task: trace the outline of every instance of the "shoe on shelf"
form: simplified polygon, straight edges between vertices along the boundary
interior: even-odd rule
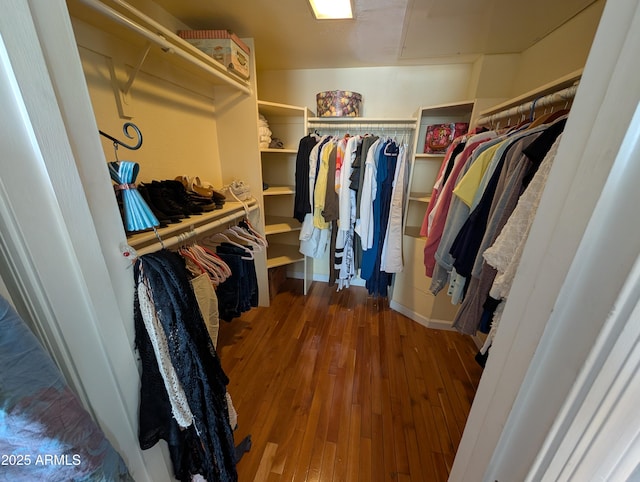
[[[199,214],[203,212],[203,209],[198,205],[192,201],[186,189],[180,181],[172,180],[161,181],[161,183],[168,192],[172,200],[182,207],[187,215],[195,214]]]
[[[180,182],[188,191],[189,188],[189,178],[186,176],[177,176],[175,179],[175,180]]]
[[[173,213],[169,214],[162,210],[156,203],[155,194],[153,200],[148,185],[144,184],[140,184],[137,188],[143,199],[150,208],[160,223],[160,227],[163,227],[168,224],[179,222],[184,216]]]
[[[176,216],[180,216],[181,219],[190,216],[192,213],[187,207],[178,202],[175,195],[171,189],[166,185],[164,181],[153,180],[150,184],[147,184],[151,198],[154,204],[164,212],[169,215]]]
[[[251,199],[251,194],[249,186],[242,181],[235,180],[228,185],[223,187],[222,192],[225,196],[226,200],[233,201],[247,201]]]
[[[189,185],[187,189],[199,195],[206,197],[211,198],[213,193],[213,187],[210,183],[206,182],[202,182],[198,176],[196,176],[189,179]]]

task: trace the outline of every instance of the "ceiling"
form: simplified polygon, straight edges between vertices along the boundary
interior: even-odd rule
[[[258,70],[301,69],[407,65],[469,61],[482,54],[518,53],[526,49],[597,0],[352,0],[355,20],[315,20],[307,0],[246,0],[232,1],[210,0],[154,0],[157,4],[193,29],[228,29],[243,37],[254,37]]]

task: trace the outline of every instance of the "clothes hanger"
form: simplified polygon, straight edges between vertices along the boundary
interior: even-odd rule
[[[246,254],[246,256],[242,256],[242,259],[249,259],[254,260],[253,252],[246,246],[235,242],[230,239],[226,234],[222,233],[216,233],[203,240],[207,243],[211,242],[213,244],[221,244],[225,242],[232,245],[242,249]],[[218,242],[221,238],[223,241]]]
[[[180,247],[177,251],[179,255],[183,257],[187,261],[187,266],[190,272],[195,275],[200,274],[208,274],[208,272],[205,268],[189,250],[185,247]],[[195,273],[196,268],[201,273]],[[192,267],[195,269],[190,269]]]
[[[246,231],[243,233],[241,228],[235,227],[229,227],[224,233],[228,235],[236,238],[242,242],[245,242],[252,246],[259,252],[263,251],[263,246],[258,243],[254,238],[250,237]],[[246,232],[246,236],[242,235]]]
[[[258,243],[262,244],[263,247],[266,248],[268,247],[268,243],[267,239],[263,236],[256,230],[253,227],[247,217],[238,224],[240,228],[244,229],[257,240]]]
[[[252,231],[238,224],[229,228],[230,230],[234,232],[241,237],[248,240],[249,243],[257,245],[255,247],[261,251],[266,248],[268,244],[265,239],[261,236],[257,235]]]
[[[194,244],[180,248],[179,253],[187,259],[195,264],[202,272],[207,274],[213,284],[217,285],[225,281],[231,274],[231,270],[225,262],[214,253],[204,247],[194,243]]]
[[[191,252],[197,257],[216,281],[218,284],[223,282],[230,277],[232,273],[230,267],[216,254],[209,250],[205,247],[195,243],[191,248]]]

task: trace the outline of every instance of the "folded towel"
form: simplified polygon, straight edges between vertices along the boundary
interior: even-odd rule
[[[284,148],[284,144],[283,141],[278,138],[272,138],[269,144],[269,148],[276,149],[282,149]]]

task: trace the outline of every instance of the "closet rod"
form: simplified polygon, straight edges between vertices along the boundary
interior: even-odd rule
[[[80,0],[81,2],[108,17],[152,42],[156,44],[165,52],[174,54],[184,60],[196,66],[246,94],[251,94],[251,90],[234,79],[228,76],[223,72],[195,57],[190,53],[184,52],[183,48],[195,49],[193,53],[200,55],[206,55],[185,42],[185,47],[168,41],[167,38],[171,39],[175,42],[184,42],[182,39],[166,28],[121,0],[113,0],[118,4],[136,15],[144,21],[160,31],[161,33],[156,33],[130,19],[98,0]],[[216,62],[212,58],[211,62]]]
[[[210,223],[194,228],[174,236],[163,241],[164,247],[168,249],[182,244],[191,239],[206,234],[215,229],[225,225],[238,219],[246,216],[246,212],[240,211],[215,220]],[[140,256],[160,250],[162,246],[159,241],[157,242],[143,247],[136,250],[137,255]],[[248,207],[248,212],[250,212],[258,209],[258,204]]]
[[[548,106],[570,101],[574,98],[577,91],[578,85],[574,85],[550,94],[543,96],[517,106],[479,119],[477,125],[490,124],[496,121],[518,115],[530,115],[536,108]]]

